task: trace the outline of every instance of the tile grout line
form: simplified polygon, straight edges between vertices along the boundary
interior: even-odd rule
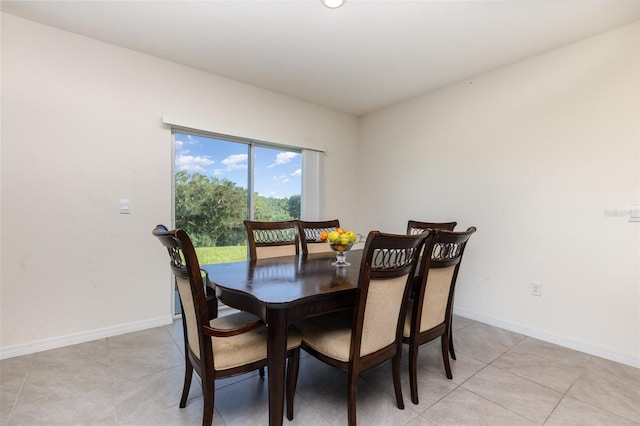
[[[477,393],[470,389],[463,387],[463,385],[488,367],[496,360],[505,353],[509,351],[508,350],[489,363],[487,363],[479,370],[459,385],[459,387],[479,397],[488,402],[504,409],[525,420],[529,422],[536,423],[536,422],[530,419],[495,401],[493,401]],[[505,370],[499,369],[503,372]],[[498,368],[493,366],[492,366],[494,368]]]
[[[12,405],[11,410],[9,414],[7,422],[7,426],[11,426],[12,417],[23,389],[26,382],[27,377],[28,373],[28,369],[25,373],[21,383],[20,388],[16,395],[15,399]]]
[[[510,371],[497,367],[492,364],[506,354],[512,351],[517,344],[525,340],[528,336],[523,336],[525,337],[516,343],[507,347],[507,349],[491,361],[487,363],[480,369],[460,384],[459,387],[466,391],[470,392],[488,402],[500,407],[529,422],[535,423],[537,422],[509,408],[504,406],[497,401],[493,401],[463,386],[466,383],[481,372],[485,370],[490,366],[507,374],[509,374],[550,390],[558,393],[562,393],[538,383]],[[564,393],[549,414],[545,419],[542,424],[546,422],[557,406],[564,397]],[[496,343],[503,344],[503,343],[491,340]],[[471,355],[464,354],[474,359]],[[544,360],[546,358],[538,357]],[[477,360],[483,362],[485,361],[479,360]]]
[[[532,379],[512,371],[507,370],[498,366],[492,365],[497,361],[504,355],[512,351],[509,349],[487,365],[491,365],[492,367],[525,380],[543,387],[549,390],[559,393],[564,397],[573,384],[584,374],[584,367],[581,367],[582,370],[580,374],[571,384],[565,391],[562,391],[552,388],[545,384],[532,380]],[[544,361],[549,361],[549,358],[542,357],[536,354],[528,354]]]

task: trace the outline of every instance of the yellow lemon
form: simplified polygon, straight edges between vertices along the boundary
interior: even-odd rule
[[[339,232],[335,231],[333,231],[329,233],[327,237],[329,242],[332,243],[337,240],[340,236]]]
[[[351,239],[348,235],[344,235],[344,234],[340,236],[339,241],[340,244],[345,246],[351,244]]]

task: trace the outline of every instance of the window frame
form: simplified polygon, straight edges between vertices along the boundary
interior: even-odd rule
[[[247,183],[248,199],[248,218],[253,219],[255,208],[254,183],[254,147],[260,147],[270,149],[286,150],[300,153],[302,157],[301,165],[302,171],[300,193],[300,220],[319,220],[323,208],[322,171],[324,149],[312,148],[308,146],[298,146],[289,144],[269,142],[246,137],[233,135],[174,124],[167,122],[163,116],[164,124],[170,124],[171,136],[171,225],[175,228],[176,213],[175,209],[176,181],[176,166],[175,162],[176,152],[176,133],[180,133],[238,143],[248,145],[248,160],[249,178]],[[176,302],[174,289],[172,284],[172,310],[175,317],[180,317],[181,313],[176,313]]]

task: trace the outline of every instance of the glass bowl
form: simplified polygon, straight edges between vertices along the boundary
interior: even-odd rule
[[[351,266],[346,260],[346,252],[352,248],[354,241],[350,241],[348,244],[343,244],[338,240],[332,243],[329,243],[331,250],[335,252],[336,256],[336,261],[331,264],[334,266],[342,267],[345,266]]]

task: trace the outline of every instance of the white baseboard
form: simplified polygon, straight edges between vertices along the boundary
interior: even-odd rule
[[[595,346],[582,342],[529,327],[520,324],[504,321],[466,310],[454,308],[454,314],[463,317],[521,334],[547,342],[617,362],[628,365],[633,367],[640,368],[640,358],[635,358],[631,356],[614,352],[604,348]]]
[[[0,359],[4,359],[43,351],[114,336],[166,325],[173,323],[172,314],[140,321],[78,333],[32,341],[32,342],[5,347],[0,348]]]

